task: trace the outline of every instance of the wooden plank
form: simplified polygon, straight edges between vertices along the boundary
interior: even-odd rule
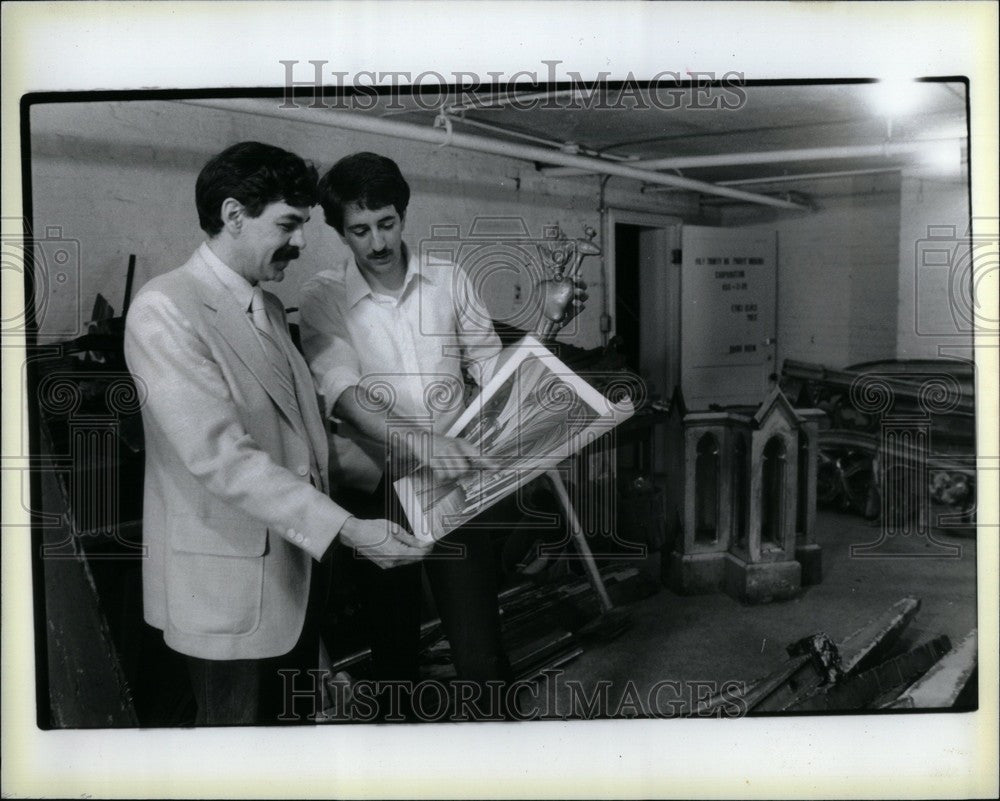
[[[920,608],[921,602],[918,598],[908,597],[896,602],[884,613],[873,619],[847,637],[838,645],[842,671],[847,674],[860,672],[880,662],[896,642],[905,627],[913,620]]]
[[[944,656],[926,673],[909,687],[897,698],[885,705],[886,708],[896,709],[901,708],[926,709],[931,708],[949,708],[954,706],[960,695],[971,683],[977,672],[977,629],[973,629],[957,646]]]
[[[772,673],[747,685],[742,694],[745,709],[750,713],[789,711],[802,704],[828,683],[834,685],[844,677],[851,677],[883,661],[897,642],[901,633],[915,616],[920,607],[920,599],[909,597],[896,602],[887,611],[871,620],[836,645],[823,635],[812,635],[788,646],[791,659]],[[719,695],[707,700],[692,711],[695,716],[710,715],[715,708],[732,704],[733,698]]]
[[[847,678],[789,707],[791,711],[859,710],[871,708],[879,697],[904,687],[911,681],[927,672],[950,648],[950,642],[946,636],[941,636],[921,646],[852,677]]]
[[[821,679],[813,667],[811,657],[807,656],[799,656],[790,660],[777,670],[746,685],[741,696],[746,711],[758,711],[758,707],[769,699],[774,699],[772,703],[776,706],[784,702],[790,694],[795,698],[801,688],[810,689],[818,684]],[[718,709],[731,706],[733,702],[732,695],[718,694],[695,707],[690,714],[697,717],[710,717]]]

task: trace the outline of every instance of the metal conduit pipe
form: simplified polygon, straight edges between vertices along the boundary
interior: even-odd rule
[[[494,124],[447,113],[445,117],[452,122],[478,128],[496,133],[500,133],[513,138],[519,138],[529,142],[533,142],[559,149],[563,152],[569,143],[545,138],[500,126]]]
[[[793,182],[803,180],[822,180],[899,172],[902,168],[898,166],[890,167],[850,170],[810,173],[791,174],[779,176],[743,179],[719,182],[719,185],[728,186],[775,183],[780,182]]]
[[[225,111],[272,117],[286,121],[299,121],[371,134],[392,136],[442,146],[448,146],[512,158],[558,164],[588,173],[598,173],[628,178],[642,182],[675,187],[705,194],[720,196],[777,208],[806,211],[808,207],[789,201],[676,176],[667,175],[584,156],[578,156],[535,146],[514,143],[375,117],[369,117],[340,110],[299,108],[294,110],[282,109],[243,100],[225,101],[192,99],[180,101],[185,104]]]
[[[603,155],[599,152],[572,142],[549,139],[525,133],[496,124],[473,119],[466,116],[444,112],[445,117],[455,123],[462,124],[501,134],[512,137],[535,142],[555,148],[562,152],[574,154],[580,153],[593,157],[615,162],[627,162],[629,159],[611,154]]]
[[[608,284],[608,258],[607,247],[602,244],[600,255],[600,271],[602,284],[601,301],[601,317],[600,326],[603,345],[607,345],[609,341],[610,327],[610,314]],[[606,186],[612,176],[606,174],[600,178],[598,211],[599,217],[599,227],[602,237],[605,236],[607,211],[606,200]],[[607,325],[604,321],[609,321]]]
[[[533,93],[510,93],[495,97],[489,98],[481,104],[469,101],[450,105],[447,110],[450,114],[463,110],[480,110],[501,109],[507,105],[515,102],[519,103],[532,102],[539,100],[549,101],[564,96],[573,96],[586,94],[583,90],[575,89],[570,90],[548,91]]]
[[[886,158],[912,155],[926,149],[933,142],[929,140],[909,143],[887,143],[872,145],[796,149],[751,153],[740,153],[649,159],[630,162],[630,166],[640,169],[651,170],[734,166],[820,160],[877,157]],[[554,167],[541,170],[545,175],[561,177],[586,174],[578,169],[569,169],[565,167]]]
[[[806,180],[822,180],[899,172],[902,168],[898,166],[890,167],[839,171],[790,174],[775,176],[744,179],[716,182],[720,186],[731,186],[757,184],[769,184],[801,181]],[[644,187],[643,191],[660,192],[674,191],[665,187],[656,186],[656,187]]]
[[[519,94],[515,91],[482,99],[472,98],[446,105],[443,110],[448,114],[455,114],[466,111],[478,111],[503,110],[507,105],[515,102],[520,103],[528,102],[532,103],[537,100],[554,100],[562,96],[584,94],[584,90],[572,89],[570,90],[548,91]],[[398,116],[404,114],[413,113],[413,109],[401,108],[395,108],[383,112],[382,117]]]

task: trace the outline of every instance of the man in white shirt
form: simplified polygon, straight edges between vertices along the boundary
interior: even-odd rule
[[[385,475],[390,440],[393,460],[426,462],[442,477],[457,477],[484,464],[475,447],[442,434],[464,410],[463,369],[482,387],[491,376],[501,347],[486,308],[465,272],[452,264],[426,264],[405,246],[402,237],[410,194],[408,185],[393,160],[371,153],[357,153],[341,160],[320,180],[319,195],[327,223],[336,229],[352,255],[307,282],[300,308],[302,347],[320,392],[326,415],[336,423],[331,462],[338,488],[351,489],[336,496],[358,514],[383,514],[399,523],[406,522],[390,485],[397,475]],[[496,574],[490,532],[483,529],[483,515],[476,526],[457,529],[425,561],[428,577],[449,641],[458,677],[480,683],[510,681],[510,668],[500,640]],[[418,681],[420,565],[401,567],[379,574],[359,564],[376,680]],[[581,309],[586,296],[582,282],[566,281],[544,288],[557,318],[568,320]],[[405,436],[407,424],[429,432],[429,448],[413,446],[422,438]],[[382,715],[398,715],[402,710],[382,709]],[[539,332],[552,328],[542,319]],[[464,555],[454,557],[456,545]]]
[[[302,717],[283,707],[289,693],[279,670],[304,671],[318,667],[319,641],[314,609],[321,588],[317,566],[335,542],[348,543],[382,568],[421,558],[425,554],[413,537],[387,521],[358,519],[328,498],[327,439],[308,368],[291,343],[280,300],[259,288],[262,281],[278,281],[305,245],[303,230],[316,196],[316,171],[295,154],[265,144],[244,141],[211,158],[198,175],[195,194],[200,223],[208,237],[186,264],[148,282],[137,295],[127,316],[124,346],[127,363],[143,393],[145,452],[143,602],[145,621],[163,631],[166,644],[187,657],[200,724],[254,724]]]

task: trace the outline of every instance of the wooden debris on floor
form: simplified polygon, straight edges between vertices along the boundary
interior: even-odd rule
[[[976,633],[974,629],[954,650],[947,636],[941,635],[913,644],[903,634],[920,609],[920,599],[905,597],[837,644],[822,632],[801,639],[786,647],[790,659],[774,672],[747,684],[740,698],[747,714],[827,712],[883,709],[976,708]],[[732,694],[709,699],[692,710],[692,715],[703,716],[732,705]]]
[[[608,642],[629,628],[630,621],[626,611],[619,607],[603,613],[587,577],[571,575],[562,580],[544,584],[524,582],[499,593],[502,633],[515,680],[528,680],[538,677],[543,671],[565,664],[583,653],[585,644],[597,640]],[[614,604],[625,604],[648,596],[659,590],[655,583],[644,579],[637,568],[609,566],[600,570],[601,577]],[[443,679],[454,677],[448,642],[439,628],[440,637],[426,647],[422,656],[422,672],[425,677]]]
[[[599,602],[586,576],[569,572],[562,579],[545,583],[523,582],[499,593],[502,633],[515,680],[528,680],[541,675],[542,671],[560,666],[581,655],[588,643],[598,640],[609,641],[624,632],[631,625],[627,611],[619,607],[602,614]],[[421,630],[421,674],[423,678],[445,680],[455,677],[449,644],[439,620],[424,623]],[[616,605],[624,605],[653,594],[659,590],[657,583],[647,579],[636,567],[611,564],[600,569],[601,577],[611,598]],[[337,660],[331,664],[331,671],[345,673],[359,679],[370,673],[370,649],[360,649]]]
[[[870,621],[849,635],[841,644],[840,649],[842,669],[845,674],[855,673],[866,669],[880,662],[903,633],[904,629],[912,622],[920,608],[920,599],[904,598],[892,605],[886,612]]]
[[[848,680],[828,685],[821,691],[799,702],[794,707],[795,711],[828,711],[850,709],[862,709],[879,706],[878,699],[884,695],[891,695],[894,699],[903,687],[924,673],[950,649],[950,642],[947,636],[942,635],[918,648],[893,658]]]
[[[946,654],[901,694],[885,703],[883,708],[898,709],[954,708],[971,709],[976,707],[976,693],[978,682],[977,651],[977,630],[973,629],[956,647]]]

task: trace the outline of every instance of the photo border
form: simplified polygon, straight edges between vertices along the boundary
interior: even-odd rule
[[[409,728],[361,727],[313,732],[209,731],[40,732],[34,725],[30,547],[5,528],[3,536],[3,793],[12,797],[38,795],[123,797],[542,796],[785,797],[866,797],[989,796],[996,793],[997,695],[997,540],[984,528],[979,552],[980,711],[969,715],[935,714],[897,718],[858,716],[792,720],[580,722],[519,726],[514,738],[498,724],[420,730],[420,746]],[[17,219],[23,214],[18,118],[19,99],[28,92],[202,85],[206,74],[235,86],[271,86],[280,80],[277,59],[338,57],[345,69],[439,67],[442,56],[471,70],[509,69],[557,56],[584,72],[655,69],[666,60],[679,69],[742,69],[748,80],[813,74],[846,77],[896,74],[970,76],[974,216],[996,218],[996,6],[992,3],[774,4],[561,4],[562,17],[552,22],[551,9],[520,3],[438,7],[432,15],[429,5],[130,3],[3,4],[3,217]],[[996,445],[996,342],[977,335],[978,416],[978,452],[989,457]],[[4,352],[3,438],[23,433],[24,407],[17,348]],[[25,523],[16,481],[3,481],[4,525]],[[983,471],[981,519],[996,520],[996,469]],[[413,35],[431,18],[449,31],[454,46],[437,48]],[[190,27],[210,25],[229,46],[204,48]],[[996,275],[982,286],[987,319],[996,319]],[[3,309],[18,308],[20,289],[4,274]],[[517,46],[481,32],[502,30],[513,19],[517,25]],[[359,30],[378,42],[375,55],[365,49]],[[749,743],[785,743],[776,753]],[[256,52],[247,42],[269,42]],[[464,757],[448,759],[448,747]]]

